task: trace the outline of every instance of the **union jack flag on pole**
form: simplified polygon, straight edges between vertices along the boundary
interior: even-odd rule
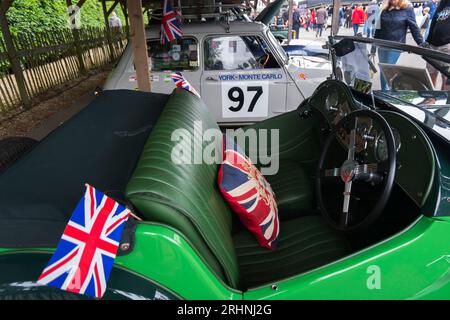
[[[58,288],[63,290],[99,298],[103,296],[110,273],[116,256],[124,225],[130,214],[129,210],[115,201],[98,191],[90,185],[86,185],[86,191],[84,197],[80,200],[69,221],[54,254],[38,279],[38,283]]]
[[[164,3],[162,19],[161,30],[161,43],[164,44],[167,42],[170,42],[176,39],[182,38],[182,33],[180,21],[177,19],[177,15],[170,4],[168,0],[165,0]]]
[[[171,77],[174,82],[176,87],[178,88],[182,88],[196,95],[197,97],[201,98],[200,94],[196,91],[194,87],[184,78],[180,72],[175,72],[171,74]]]

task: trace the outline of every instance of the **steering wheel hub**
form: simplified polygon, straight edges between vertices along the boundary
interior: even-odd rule
[[[355,175],[355,171],[357,164],[357,162],[351,159],[347,159],[342,165],[340,169],[340,176],[343,182],[346,183],[352,181]]]

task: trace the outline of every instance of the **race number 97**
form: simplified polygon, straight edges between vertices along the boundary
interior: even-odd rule
[[[222,84],[222,114],[224,118],[247,117],[266,117],[268,114],[268,87],[267,83],[260,82],[256,83],[246,82],[240,82],[242,83]]]

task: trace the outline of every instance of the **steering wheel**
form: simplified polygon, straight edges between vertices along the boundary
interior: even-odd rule
[[[318,164],[316,180],[316,194],[321,213],[330,226],[337,230],[350,232],[364,229],[375,221],[381,214],[391,194],[395,176],[396,166],[396,148],[393,133],[387,121],[377,112],[370,110],[358,110],[347,115],[338,122],[326,139]],[[383,138],[387,150],[385,159],[376,160],[371,162],[367,160],[368,152],[362,152],[356,153],[357,143],[363,143],[367,148],[367,141],[376,140],[367,132],[362,132],[358,122],[367,123],[367,120],[371,121],[372,125],[378,132],[377,136]],[[347,156],[344,162],[337,168],[323,168],[329,163],[336,162],[336,155],[329,152],[333,142],[339,135],[348,137]],[[343,185],[342,205],[336,207],[336,201],[325,201],[331,192],[324,192],[324,186],[333,179],[335,184],[338,178]],[[373,201],[367,201],[360,205],[361,198],[354,197],[360,187],[363,195],[371,195]],[[360,206],[370,206],[363,210]],[[357,209],[352,208],[353,204]]]

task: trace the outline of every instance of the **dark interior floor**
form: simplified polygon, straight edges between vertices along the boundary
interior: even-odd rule
[[[348,234],[347,238],[351,245],[354,251],[360,250],[383,240],[403,230],[416,220],[420,214],[419,208],[407,195],[401,188],[394,184],[393,190],[389,200],[382,214],[376,222],[366,229],[352,234]]]

